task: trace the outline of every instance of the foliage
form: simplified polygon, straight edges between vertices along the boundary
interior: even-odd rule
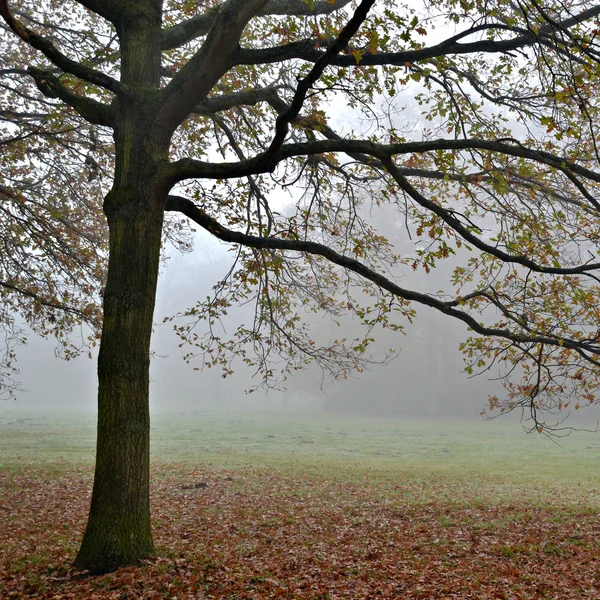
[[[482,6],[451,1],[430,3],[427,16],[396,3],[378,2],[357,19],[358,32],[333,45],[348,17],[348,2],[318,4],[314,18],[309,4],[270,5],[244,28],[241,48],[210,93],[185,115],[173,134],[169,167],[171,184],[181,183],[165,208],[181,212],[221,239],[238,244],[234,267],[212,296],[178,316],[175,328],[190,353],[230,375],[232,355],[239,355],[262,374],[264,384],[275,385],[310,359],[342,377],[368,359],[373,325],[402,328],[404,319],[415,317],[413,303],[424,303],[460,319],[479,335],[464,343],[469,373],[498,367],[509,379],[506,398],[491,398],[491,407],[506,410],[527,404],[539,426],[538,411],[572,408],[595,401],[597,382],[597,230],[595,112],[597,108],[597,8],[592,5],[514,5],[501,1]],[[15,13],[27,29],[28,45],[6,35],[3,39],[2,277],[3,311],[1,320],[9,338],[3,371],[15,366],[12,350],[22,320],[37,333],[57,336],[68,357],[82,344],[69,345],[64,334],[79,320],[96,327],[106,251],[100,199],[110,188],[113,149],[109,102],[126,92],[115,80],[119,72],[119,38],[115,34],[110,2],[27,3]],[[217,11],[195,3],[165,2],[164,7],[162,81],[167,95],[184,82],[185,64],[201,52],[201,39],[215,26]],[[428,271],[466,247],[472,252],[456,269],[443,296],[423,294],[394,284],[405,268]],[[327,312],[334,318],[348,309],[367,325],[356,339],[333,339],[317,345],[301,314],[305,310]],[[394,211],[417,250],[399,254],[369,223],[369,211]],[[218,324],[234,302],[256,302],[255,319],[227,338]],[[188,250],[188,225],[175,219],[165,235]],[[280,190],[288,190],[295,209],[282,208]],[[334,113],[351,111],[353,121],[341,123]],[[410,104],[410,97],[422,106],[420,115]]]
[[[599,594],[597,579],[598,556],[596,515],[558,496],[551,505],[534,507],[518,498],[493,505],[476,501],[479,489],[455,485],[418,486],[390,481],[384,495],[370,483],[340,483],[309,476],[294,477],[271,470],[248,468],[242,472],[202,469],[191,471],[180,469],[154,472],[153,500],[157,517],[155,523],[158,543],[171,549],[165,556],[147,561],[142,568],[126,568],[109,575],[88,578],[68,568],[76,542],[73,532],[81,527],[85,514],[81,498],[90,473],[71,469],[57,479],[26,471],[2,477],[2,486],[26,495],[28,501],[15,503],[14,491],[3,497],[3,518],[8,520],[0,550],[3,559],[0,578],[4,598],[72,599],[92,597],[102,599],[132,596],[140,599],[185,597],[202,598],[387,598],[427,599],[471,594],[482,600],[504,598],[593,599]],[[208,488],[184,490],[196,481],[207,482]],[[405,504],[406,494],[421,496],[421,502]],[[34,523],[29,517],[39,512]]]
[[[16,373],[15,346],[26,341],[27,328],[39,335],[57,337],[57,353],[68,359],[84,348],[94,344],[101,317],[99,294],[104,277],[106,254],[106,230],[101,211],[101,196],[106,187],[101,178],[86,164],[94,157],[94,169],[107,171],[112,161],[104,140],[98,140],[95,128],[85,124],[77,114],[54,95],[44,97],[29,81],[28,66],[37,62],[36,52],[5,32],[2,39],[0,135],[0,200],[0,238],[2,242],[0,269],[0,323],[5,333],[5,352],[0,362],[0,398],[11,397],[17,386],[10,378]],[[72,25],[71,19],[76,16],[82,26],[92,27],[93,19],[82,10],[77,13],[59,9],[60,2],[37,8],[54,19],[49,28],[57,35],[62,25]],[[80,43],[82,52],[88,45],[86,33],[71,28],[73,48]],[[79,340],[66,334],[81,323],[90,326],[94,332],[88,341],[89,330],[84,330]],[[21,10],[32,14],[32,4],[23,3]]]

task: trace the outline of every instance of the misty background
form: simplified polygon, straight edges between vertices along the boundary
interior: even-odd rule
[[[230,268],[232,257],[229,246],[216,241],[204,232],[197,232],[194,253],[182,255],[173,250],[160,275],[152,349],[155,354],[151,362],[151,408],[157,410],[186,410],[216,408],[319,410],[477,417],[485,407],[488,394],[502,392],[499,383],[488,380],[494,373],[470,379],[463,371],[464,365],[458,345],[468,334],[464,325],[425,307],[418,309],[418,317],[412,325],[406,321],[404,334],[388,330],[378,330],[372,350],[375,360],[382,359],[391,348],[398,354],[388,365],[376,364],[344,381],[332,381],[314,365],[293,375],[285,384],[287,390],[247,393],[257,382],[252,377],[252,372],[240,363],[234,365],[235,375],[223,379],[221,369],[195,370],[181,358],[187,349],[178,348],[179,341],[170,323],[162,323],[164,318],[193,305],[197,299],[210,295],[212,287]],[[96,410],[96,353],[67,362],[54,357],[54,341],[31,336],[27,345],[18,348],[19,379],[25,391],[19,393],[17,400],[0,403],[0,408]],[[421,290],[434,291],[444,286],[451,267],[450,262],[427,274],[423,270],[409,275],[401,282]],[[359,326],[348,318],[339,328],[328,316],[310,315],[311,324],[319,329],[319,334],[332,337],[353,336]],[[233,310],[224,324],[226,331],[232,332],[248,315],[249,308]],[[401,246],[411,247],[402,228],[395,233]]]

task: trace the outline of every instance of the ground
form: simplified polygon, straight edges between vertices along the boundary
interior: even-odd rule
[[[600,437],[579,432],[559,443],[524,434],[516,422],[448,421],[441,423],[394,418],[370,419],[354,416],[221,413],[155,414],[153,436],[152,500],[157,557],[140,566],[93,578],[69,569],[84,528],[91,490],[93,450],[93,420],[91,416],[17,416],[6,411],[0,417],[0,598],[216,598],[239,599],[284,598],[313,599],[358,598],[600,599],[600,482],[598,475]]]

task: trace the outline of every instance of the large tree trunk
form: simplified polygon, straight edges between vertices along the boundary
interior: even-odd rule
[[[117,28],[121,43],[121,80],[130,90],[127,95],[116,98],[113,104],[118,116],[115,121],[115,175],[113,188],[106,197],[104,207],[110,231],[109,262],[104,298],[104,318],[98,365],[99,384],[97,446],[94,486],[88,522],[79,552],[74,563],[75,567],[95,573],[105,572],[136,563],[154,553],[149,502],[149,373],[150,345],[160,254],[162,226],[167,189],[161,180],[159,164],[167,159],[170,135],[153,131],[156,111],[152,91],[160,87],[160,37],[162,14],[162,0],[137,0],[121,3]]]
[[[99,386],[97,447],[94,486],[88,523],[75,566],[96,573],[110,571],[122,566],[134,564],[153,554],[149,500],[149,359],[155,294],[158,273],[163,210],[148,210],[147,199],[128,200],[109,216],[110,238],[110,259],[104,302],[104,321],[98,365]]]
[[[111,571],[123,566],[132,565],[153,554],[149,499],[149,372],[150,346],[160,255],[162,227],[167,190],[161,178],[159,165],[167,153],[168,143],[150,132],[150,112],[143,102],[133,99],[120,103],[121,119],[115,131],[116,155],[115,183],[104,204],[110,232],[108,276],[104,296],[104,317],[98,365],[98,421],[95,477],[90,514],[81,547],[74,564],[77,568],[96,573]]]

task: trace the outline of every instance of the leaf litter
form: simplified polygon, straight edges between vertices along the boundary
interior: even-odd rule
[[[508,488],[504,494],[483,485],[358,478],[330,477],[309,472],[252,466],[232,469],[161,464],[152,471],[153,524],[157,555],[137,567],[125,568],[111,574],[93,577],[70,569],[85,525],[93,475],[89,465],[59,469],[24,468],[0,471],[0,597],[8,599],[28,598],[61,599],[260,599],[264,598],[315,599],[459,599],[500,600],[600,598],[600,527],[597,497],[563,487],[547,490]]]

